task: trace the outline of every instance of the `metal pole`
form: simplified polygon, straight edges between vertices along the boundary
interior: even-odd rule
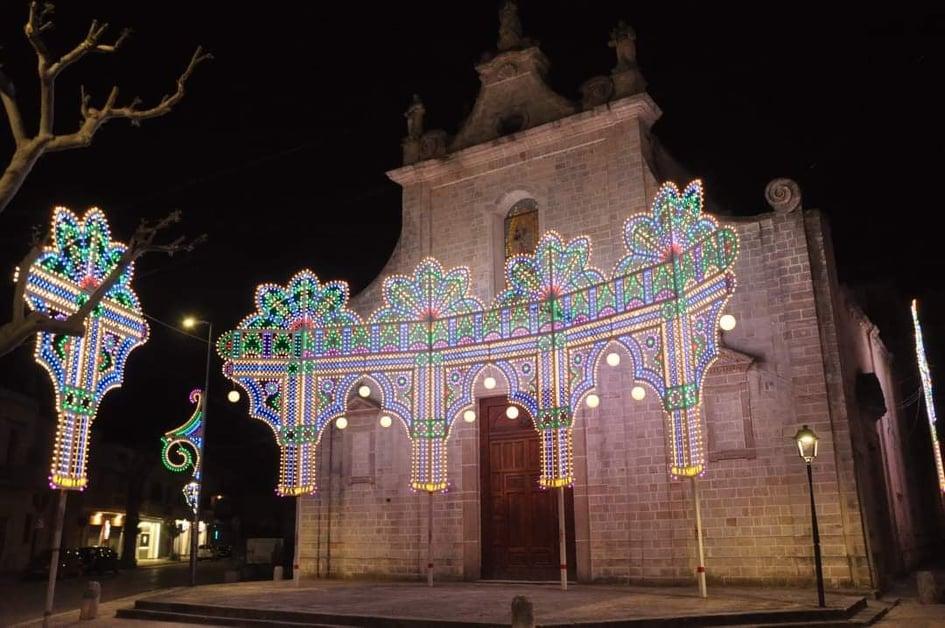
[[[559,551],[560,583],[561,589],[565,591],[567,590],[568,567],[567,563],[566,542],[565,500],[565,486],[559,486],[557,503],[558,507],[559,537]]]
[[[822,565],[819,530],[817,518],[812,476],[812,467],[810,461],[807,464],[807,474],[810,494],[811,512],[813,544],[814,544],[814,555],[817,585],[818,595],[818,605],[825,608],[825,596]]]
[[[53,610],[53,606],[61,543],[63,524],[67,494],[65,490],[60,489],[53,535],[51,553],[51,559],[47,587],[43,621],[43,627],[45,628],[49,625],[48,622]]]
[[[432,531],[433,519],[433,492],[428,490],[428,528],[427,532],[428,550],[427,577],[428,586],[433,588],[434,580],[434,575],[433,570],[434,566],[433,561],[433,551],[432,547],[433,539]]]
[[[197,586],[197,560],[199,537],[199,523],[200,503],[203,484],[204,452],[207,435],[207,428],[210,368],[213,336],[212,331],[212,322],[204,321],[208,327],[205,373],[205,384],[201,398],[203,429],[203,436],[200,441],[199,462],[201,467],[197,490],[193,520],[191,528],[190,586]]]
[[[700,502],[697,477],[692,476],[692,484],[696,523],[696,533],[698,553],[698,564],[696,568],[700,595],[703,599],[707,597],[707,591],[705,565],[704,547],[701,515]]]
[[[302,496],[298,495],[296,499],[295,535],[294,547],[293,570],[293,580],[296,587],[300,586],[300,558],[301,554],[300,545],[300,531],[302,500]]]

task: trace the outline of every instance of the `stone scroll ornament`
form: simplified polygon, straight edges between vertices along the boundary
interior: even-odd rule
[[[247,391],[251,415],[270,424],[282,452],[278,494],[306,494],[316,491],[315,449],[324,427],[345,414],[352,391],[367,385],[385,415],[399,418],[411,438],[411,488],[432,492],[447,489],[446,442],[455,419],[475,417],[475,384],[488,373],[502,374],[508,385],[509,404],[529,411],[541,436],[541,486],[551,488],[573,483],[572,428],[575,409],[594,392],[599,362],[608,348],[620,344],[631,357],[634,380],[655,390],[663,404],[670,475],[677,477],[699,476],[705,469],[700,400],[704,375],[718,354],[719,319],[735,288],[734,265],[739,245],[735,232],[703,214],[702,184],[695,180],[681,192],[670,182],[660,188],[649,212],[631,217],[623,227],[627,252],[609,276],[589,265],[592,244],[587,236],[566,240],[552,231],[542,235],[534,254],[512,257],[506,264],[507,287],[487,309],[469,293],[469,270],[463,267],[446,270],[433,258],[423,259],[412,274],[388,277],[383,284],[383,305],[364,323],[347,307],[348,287],[342,282],[321,283],[311,271],[302,271],[285,286],[266,284],[256,290],[256,312],[219,339],[217,349],[224,361],[224,374]]]
[[[37,333],[35,358],[49,373],[55,392],[57,427],[49,479],[51,489],[85,489],[90,430],[102,398],[108,391],[121,385],[126,361],[131,351],[147,341],[148,328],[137,297],[131,287],[134,264],[128,266],[99,304],[84,321],[85,332],[81,337],[45,332]],[[58,207],[53,213],[51,242],[28,270],[24,297],[31,309],[54,318],[64,319],[79,309],[119,263],[126,248],[124,244],[112,241],[106,217],[100,209],[92,209],[81,219],[66,208]]]
[[[161,439],[162,448],[161,459],[165,467],[174,472],[186,472],[189,468],[192,472],[191,481],[183,487],[182,492],[189,507],[196,512],[201,478],[201,454],[204,435],[204,428],[202,398],[203,394],[200,389],[194,389],[189,396],[189,400],[195,407],[190,417],[184,424],[164,434]]]

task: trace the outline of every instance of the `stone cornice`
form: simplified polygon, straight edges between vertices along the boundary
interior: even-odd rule
[[[607,103],[585,111],[504,137],[456,151],[441,158],[427,160],[386,172],[389,178],[403,186],[454,176],[459,172],[468,172],[469,168],[519,155],[526,150],[539,154],[544,147],[559,141],[563,135],[573,137],[613,126],[627,120],[638,119],[649,128],[661,115],[660,109],[647,94],[640,94]]]

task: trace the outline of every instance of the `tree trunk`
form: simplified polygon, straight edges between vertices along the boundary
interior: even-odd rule
[[[139,468],[139,473],[134,474],[129,480],[126,510],[124,521],[124,535],[121,562],[122,568],[135,568],[137,564],[136,555],[137,547],[138,527],[140,523],[140,509],[145,481]]]

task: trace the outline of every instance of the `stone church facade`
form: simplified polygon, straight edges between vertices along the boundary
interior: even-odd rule
[[[801,425],[809,425],[821,438],[814,474],[826,578],[829,586],[881,587],[888,577],[914,565],[922,548],[914,488],[907,481],[893,364],[875,328],[838,284],[828,226],[822,213],[802,207],[798,186],[785,179],[773,181],[765,192],[771,210],[748,217],[715,216],[741,236],[737,291],[727,310],[738,318],[737,328],[724,333],[722,356],[711,368],[703,391],[708,467],[700,486],[708,582],[801,584],[814,580],[806,469],[791,438]],[[424,256],[435,256],[446,267],[469,266],[473,293],[487,304],[504,286],[503,265],[508,254],[528,248],[541,232],[554,229],[567,239],[588,234],[594,243],[591,264],[610,269],[623,252],[621,223],[631,214],[646,211],[662,180],[684,185],[690,179],[662,149],[650,131],[661,111],[648,95],[636,61],[633,30],[621,23],[611,35],[618,62],[610,75],[591,78],[582,87],[582,103],[572,103],[546,86],[549,59],[522,32],[513,3],[502,9],[498,50],[476,66],[482,85],[474,107],[455,135],[423,128],[424,106],[416,96],[406,114],[409,132],[403,143],[405,165],[387,174],[403,188],[403,227],[398,244],[381,276],[410,272]],[[449,491],[431,496],[410,490],[409,439],[404,429],[380,427],[378,407],[356,399],[346,430],[328,428],[318,445],[319,493],[300,499],[300,568],[304,577],[423,577],[427,567],[428,508],[432,507],[432,560],[437,579],[556,578],[558,563],[558,521],[551,492],[541,493],[528,416],[512,422],[502,415],[504,392],[501,380],[494,390],[478,389],[478,419],[454,424],[448,442]],[[692,583],[697,559],[691,482],[671,479],[667,472],[663,417],[656,395],[631,402],[630,355],[622,355],[624,366],[600,368],[598,408],[575,408],[574,453],[576,479],[566,501],[569,564],[578,582]],[[366,315],[380,303],[380,279],[353,300],[353,308]]]

